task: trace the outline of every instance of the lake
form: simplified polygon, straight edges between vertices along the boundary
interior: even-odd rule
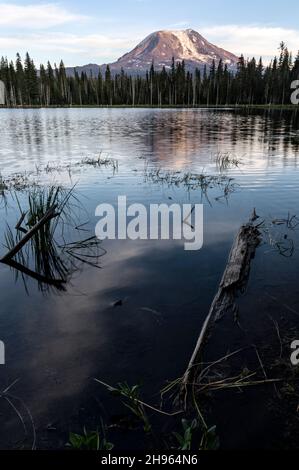
[[[70,430],[79,431],[86,424],[91,428],[96,428],[100,416],[107,420],[120,414],[119,407],[94,377],[113,385],[119,382],[142,383],[145,400],[157,404],[157,394],[166,381],[182,376],[195,345],[201,326],[218,287],[235,234],[242,223],[248,220],[254,208],[266,225],[264,239],[254,259],[248,286],[240,301],[240,329],[230,318],[219,324],[207,348],[213,360],[244,345],[246,331],[248,344],[272,345],[279,350],[276,325],[288,331],[286,350],[296,337],[299,306],[298,276],[299,272],[298,231],[284,222],[298,213],[299,151],[298,113],[276,111],[238,111],[227,109],[0,109],[0,171],[3,179],[25,172],[41,185],[59,184],[67,188],[75,187],[76,197],[80,198],[82,224],[93,233],[96,224],[95,209],[102,202],[116,204],[118,195],[126,195],[129,203],[202,203],[204,207],[204,247],[196,252],[184,252],[183,243],[176,240],[160,241],[104,240],[101,245],[106,254],[100,258],[101,270],[84,263],[70,277],[65,291],[43,290],[34,278],[18,276],[10,267],[0,264],[0,338],[5,344],[6,364],[0,367],[1,390],[18,381],[11,392],[25,403],[34,419],[38,448],[64,448]],[[260,419],[254,419],[251,407],[245,418],[241,411],[228,424],[227,417],[234,405],[231,397],[215,401],[214,421],[219,429],[221,446],[255,447],[257,440],[272,448],[280,437],[279,430],[273,430],[273,417],[263,411],[268,395],[254,402],[256,396],[249,392]],[[28,189],[18,191],[6,191],[5,202],[0,192],[0,254],[4,255],[7,224],[13,229],[19,219],[18,204],[26,208]],[[178,175],[189,173],[224,176],[231,189],[224,195],[223,185],[212,185],[204,192],[198,187],[162,182],[159,176],[168,172]],[[3,423],[0,433],[0,446],[6,449],[25,445],[21,427],[13,411],[4,400],[0,404]],[[79,165],[86,157],[94,158],[100,154],[118,165]],[[217,157],[226,154],[239,163],[220,169]],[[119,443],[123,448],[142,445],[126,436]],[[244,353],[241,367],[247,366],[253,359]],[[248,419],[246,431],[238,433],[244,419]]]

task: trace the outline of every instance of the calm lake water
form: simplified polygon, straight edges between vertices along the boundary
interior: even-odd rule
[[[180,241],[104,241],[102,245],[107,252],[100,260],[101,270],[85,265],[70,279],[66,292],[41,292],[35,280],[26,277],[26,287],[21,276],[16,280],[14,271],[0,264],[0,338],[6,345],[6,366],[0,366],[0,387],[4,389],[18,379],[11,392],[23,400],[31,411],[38,434],[38,448],[64,447],[69,430],[78,430],[86,423],[95,428],[101,414],[105,418],[120,413],[115,404],[92,378],[98,378],[112,385],[125,380],[132,384],[142,382],[147,401],[157,404],[157,394],[165,381],[175,379],[183,373],[216,290],[235,234],[242,223],[248,219],[254,207],[261,218],[269,222],[298,214],[299,162],[298,114],[256,111],[249,114],[229,110],[79,109],[14,110],[0,109],[0,170],[3,178],[25,171],[31,175],[40,169],[40,173],[33,177],[45,184],[59,183],[69,188],[76,184],[76,193],[86,210],[83,221],[92,232],[97,220],[94,215],[96,206],[104,201],[116,204],[118,195],[127,195],[128,203],[192,202],[204,204],[204,246],[199,252],[185,252]],[[267,235],[254,260],[249,286],[242,300],[244,321],[255,340],[266,341],[266,320],[268,313],[298,318],[299,305],[297,231],[277,227]],[[228,153],[241,163],[223,173],[233,179],[234,189],[225,199],[221,188],[209,188],[206,198],[199,189],[161,183],[145,176],[149,170],[219,174],[215,156],[219,153]],[[14,413],[3,400],[0,410],[4,423],[0,432],[0,448],[21,446],[22,434]],[[0,198],[0,254],[5,254],[4,235],[7,224],[14,227],[19,217],[16,210],[16,197],[8,193],[5,203]],[[222,443],[225,448],[235,445],[253,446],[255,440],[265,433],[270,425],[265,418],[262,425],[249,421],[248,434],[237,436],[231,443],[229,430]],[[211,352],[215,357],[241,343],[227,329],[214,342]],[[100,154],[118,160],[118,168],[75,166],[85,157],[94,157]],[[293,249],[284,256],[277,248],[277,243],[288,243],[291,238]],[[19,203],[26,208],[27,192],[18,193]],[[218,425],[225,435],[227,423],[220,417]],[[120,299],[123,306],[112,306]],[[72,163],[74,172],[65,168]],[[130,445],[125,436],[123,446]],[[45,171],[47,166],[58,170]]]

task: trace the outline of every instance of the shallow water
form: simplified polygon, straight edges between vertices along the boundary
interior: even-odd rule
[[[88,227],[93,231],[96,221],[94,214],[96,206],[102,202],[116,203],[118,195],[127,195],[128,203],[192,202],[204,204],[204,246],[199,252],[185,252],[180,241],[104,241],[103,246],[108,253],[101,259],[101,270],[86,266],[74,275],[68,284],[66,293],[42,293],[34,280],[26,279],[26,291],[22,279],[15,280],[15,272],[0,264],[0,338],[6,345],[6,365],[0,367],[1,389],[20,379],[13,392],[24,399],[31,412],[40,436],[39,447],[47,447],[54,439],[55,445],[64,446],[63,438],[47,434],[47,426],[54,422],[63,437],[73,423],[91,421],[101,408],[100,402],[113,406],[100,386],[93,383],[94,376],[111,384],[124,380],[130,383],[142,382],[148,400],[157,393],[166,379],[173,379],[181,375],[192,351],[203,319],[207,312],[222,273],[234,235],[241,223],[247,220],[254,206],[260,216],[268,221],[296,214],[298,210],[299,158],[298,117],[291,113],[253,112],[249,114],[227,110],[77,109],[15,110],[0,109],[0,170],[3,177],[22,171],[34,172],[38,166],[42,172],[37,177],[47,184],[55,182],[70,187],[76,183],[76,193],[83,202],[88,215]],[[258,289],[260,304],[264,293],[282,293],[289,306],[299,311],[299,298],[296,281],[299,271],[296,229],[287,235],[294,240],[295,251],[290,258],[282,256],[275,247],[266,244],[259,247],[255,262],[253,284]],[[235,191],[226,199],[219,188],[211,188],[206,197],[197,189],[189,191],[181,185],[170,187],[145,178],[145,168],[212,174],[219,173],[214,157],[218,152],[229,153],[241,162],[237,167],[228,169],[225,174],[234,179]],[[98,168],[78,167],[71,173],[63,167],[69,164],[74,165],[86,156],[94,157],[101,152],[118,161],[118,168],[115,172],[110,166]],[[2,255],[6,222],[13,226],[18,219],[15,200],[8,193],[6,205],[1,204],[0,238]],[[20,437],[6,437],[6,427],[1,431],[0,447],[14,446]],[[248,300],[253,316],[264,315],[263,307],[255,308],[255,294],[249,291]],[[15,418],[14,413],[1,404],[9,430]],[[21,204],[26,204],[26,191],[18,194]],[[46,172],[42,170],[48,165],[57,166],[57,171]],[[113,302],[123,299],[123,306],[113,308]]]

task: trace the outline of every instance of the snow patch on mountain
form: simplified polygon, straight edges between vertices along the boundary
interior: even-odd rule
[[[170,33],[176,37],[182,46],[183,52],[181,56],[182,59],[193,60],[199,60],[199,61],[203,60],[203,54],[198,53],[198,48],[196,47],[197,41],[196,35],[192,34],[192,30],[180,31],[170,31]],[[205,47],[205,42],[201,39],[201,44]]]

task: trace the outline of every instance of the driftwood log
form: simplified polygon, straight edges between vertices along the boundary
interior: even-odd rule
[[[224,272],[217,292],[212,303],[208,314],[204,322],[195,348],[185,373],[182,380],[182,390],[186,390],[189,384],[194,380],[204,344],[214,323],[222,317],[226,312],[234,307],[236,295],[245,287],[249,275],[251,260],[254,256],[256,249],[260,242],[260,232],[257,226],[254,225],[254,221],[258,218],[254,209],[251,220],[239,229],[231,250],[226,267]]]

